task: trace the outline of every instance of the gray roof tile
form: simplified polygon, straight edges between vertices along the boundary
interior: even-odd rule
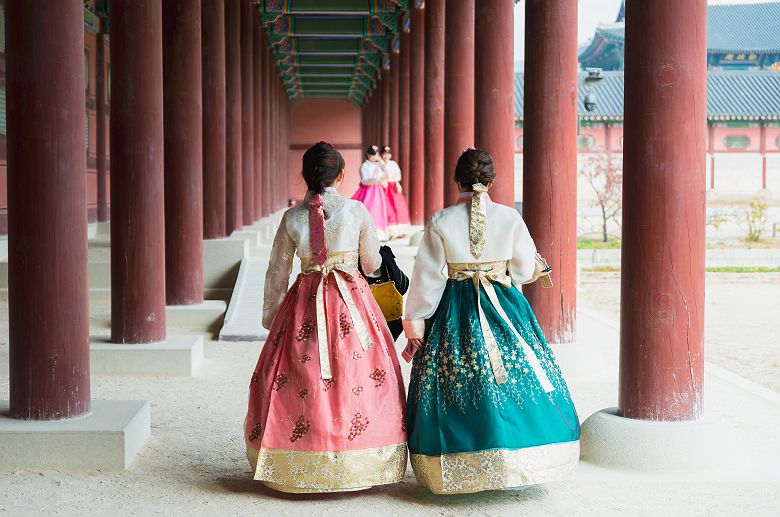
[[[780,119],[780,73],[768,71],[720,71],[710,70],[708,74],[707,115],[709,119],[753,119],[776,120]],[[622,71],[603,71],[604,79],[592,88],[597,97],[596,109],[591,112],[585,110],[583,103],[586,90],[584,84],[579,87],[579,114],[586,119],[621,119],[623,115],[623,101],[624,79]],[[517,117],[522,117],[523,109],[523,96],[524,74],[518,72],[515,76],[515,112]]]

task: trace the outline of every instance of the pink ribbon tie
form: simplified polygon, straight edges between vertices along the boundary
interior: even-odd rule
[[[309,202],[310,218],[309,216],[310,234],[310,241],[313,262],[321,266],[326,262],[328,253],[326,246],[325,233],[325,222],[323,206],[324,202],[323,198],[321,194],[313,194]]]

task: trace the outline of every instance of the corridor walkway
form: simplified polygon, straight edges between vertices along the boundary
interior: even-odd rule
[[[403,483],[357,493],[309,496],[279,495],[253,481],[243,451],[242,429],[248,384],[262,342],[207,342],[204,364],[193,378],[166,378],[92,377],[93,399],[149,399],[152,405],[152,436],[128,472],[75,473],[16,471],[0,477],[0,514],[21,515],[127,515],[175,514],[180,515],[445,515],[631,515],[776,515],[780,493],[776,464],[780,448],[774,432],[780,424],[780,397],[709,364],[705,369],[705,411],[726,416],[747,442],[743,471],[712,472],[709,477],[675,478],[605,469],[581,462],[574,481],[508,491],[448,497],[431,495],[417,486],[410,467]],[[591,306],[579,309],[579,344],[557,346],[558,357],[566,373],[582,419],[602,408],[616,405],[618,340],[616,323]],[[7,358],[8,348],[7,302],[1,302],[2,312],[0,331],[0,400],[8,396]],[[393,245],[402,267],[410,274],[415,248]],[[92,316],[107,311],[107,302],[92,301]],[[408,380],[409,367],[403,362],[404,377]],[[403,348],[402,337],[396,345],[399,351]]]

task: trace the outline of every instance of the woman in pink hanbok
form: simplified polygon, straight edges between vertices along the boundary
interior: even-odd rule
[[[401,188],[401,171],[398,163],[392,160],[392,151],[390,147],[386,145],[381,148],[381,159],[380,163],[388,183],[385,188],[385,193],[387,204],[388,234],[390,238],[396,238],[405,236],[409,232],[410,218],[407,203]]]
[[[366,150],[366,158],[360,168],[361,185],[352,198],[363,203],[366,207],[373,220],[379,236],[383,241],[388,239],[388,210],[385,190],[388,183],[384,172],[380,164],[379,148],[373,144]]]
[[[248,410],[244,428],[247,453],[255,479],[276,490],[295,493],[350,491],[400,481],[404,475],[407,459],[403,383],[391,333],[365,279],[357,272],[358,258],[365,271],[376,271],[381,267],[380,247],[371,216],[361,203],[341,197],[336,190],[344,177],[344,159],[331,145],[321,142],[308,149],[303,157],[303,176],[309,189],[304,202],[286,211],[275,238],[265,282],[263,325],[270,332],[250,381]],[[301,273],[288,291],[288,284],[295,254],[301,259]]]

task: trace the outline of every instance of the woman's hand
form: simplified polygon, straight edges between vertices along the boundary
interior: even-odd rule
[[[396,185],[396,189],[398,193],[402,193],[402,185],[400,183],[396,182],[395,185]]]
[[[408,362],[410,362],[417,351],[425,347],[423,339],[412,338],[408,340],[407,345],[402,353],[402,357]]]

